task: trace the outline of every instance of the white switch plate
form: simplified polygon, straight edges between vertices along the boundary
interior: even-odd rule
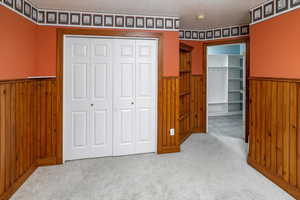
[[[175,130],[174,129],[170,129],[170,135],[173,136],[175,135]]]

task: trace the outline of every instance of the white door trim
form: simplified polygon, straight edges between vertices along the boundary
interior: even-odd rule
[[[65,50],[66,44],[66,38],[87,38],[108,39],[119,39],[150,40],[155,40],[156,42],[156,47],[155,58],[156,56],[155,63],[155,72],[156,70],[155,77],[155,93],[154,91],[155,97],[155,107],[154,105],[155,111],[155,124],[154,128],[155,132],[154,134],[155,140],[155,153],[157,153],[157,146],[158,140],[157,136],[158,132],[157,128],[158,126],[158,122],[157,118],[158,114],[158,80],[159,73],[158,68],[158,43],[159,39],[157,38],[150,38],[130,37],[109,36],[99,36],[79,35],[64,35],[63,38],[63,68],[63,72],[65,72],[66,59],[66,54]],[[66,82],[65,73],[63,73],[63,78],[62,76],[63,82],[63,87],[62,85],[63,92],[62,99],[63,103],[63,107],[62,111],[63,111],[62,115],[63,115],[62,133],[63,137],[63,146],[62,151],[63,163],[65,162],[66,154],[66,135],[65,133],[67,132],[65,124],[66,124],[66,114],[65,116],[66,110],[66,100],[65,102],[66,96],[66,92],[65,94],[66,88]]]

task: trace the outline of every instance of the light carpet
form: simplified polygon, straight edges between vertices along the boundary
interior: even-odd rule
[[[14,200],[289,200],[293,198],[284,191],[260,174],[246,163],[246,158],[247,146],[239,139],[210,134],[206,135],[198,134],[193,134],[182,146],[182,152],[173,154],[159,155],[151,154],[91,159],[67,162],[63,165],[38,168],[35,172],[15,194],[12,198]]]

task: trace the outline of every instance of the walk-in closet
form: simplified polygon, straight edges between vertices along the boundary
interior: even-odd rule
[[[228,45],[209,46],[207,49],[207,100],[208,122],[208,132],[214,132],[215,128],[220,129],[228,130],[228,134],[240,138],[244,137],[245,106],[246,104],[245,99],[245,75],[246,77],[245,70],[245,44],[232,44]],[[240,127],[236,130],[231,130],[230,127],[236,127]],[[227,127],[221,127],[226,126],[230,129],[226,129]]]

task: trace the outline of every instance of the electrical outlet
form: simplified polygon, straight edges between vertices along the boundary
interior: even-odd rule
[[[175,135],[175,129],[170,129],[170,135],[173,136]]]

